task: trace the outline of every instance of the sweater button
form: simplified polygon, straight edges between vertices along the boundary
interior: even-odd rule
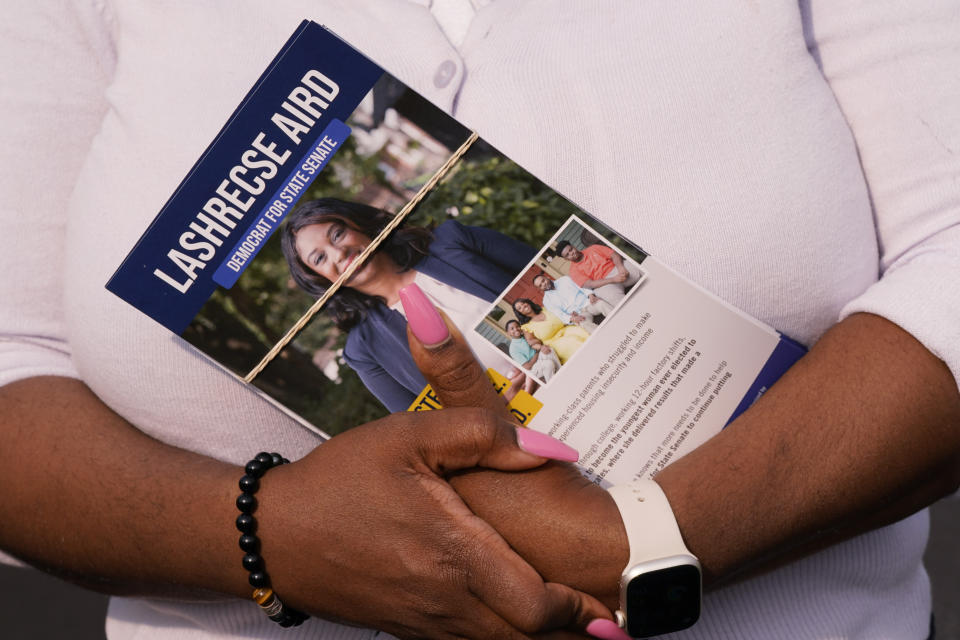
[[[447,87],[454,76],[457,68],[455,63],[451,60],[446,60],[438,66],[433,79],[434,84],[436,87],[441,89]]]

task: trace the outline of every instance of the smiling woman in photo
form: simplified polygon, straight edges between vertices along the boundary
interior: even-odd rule
[[[343,356],[369,389],[390,411],[405,410],[427,384],[414,363],[407,346],[406,323],[400,303],[400,289],[415,282],[461,329],[469,341],[483,342],[467,325],[483,315],[491,303],[536,254],[532,247],[490,229],[462,225],[451,220],[431,229],[401,225],[330,300],[326,307],[338,328],[348,334]],[[360,203],[324,198],[301,203],[291,212],[282,231],[282,247],[295,283],[313,296],[320,297],[394,217],[392,213]],[[503,358],[485,347],[473,346],[484,366],[504,369]],[[517,371],[501,371],[509,376]]]
[[[584,343],[590,335],[587,331],[576,325],[566,324],[548,309],[542,307],[528,298],[518,298],[512,305],[525,339],[532,344],[541,343],[552,348],[558,356],[560,363],[565,363]]]

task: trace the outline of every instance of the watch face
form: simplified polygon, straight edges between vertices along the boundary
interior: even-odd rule
[[[647,637],[680,630],[692,626],[700,616],[701,584],[700,570],[695,566],[684,564],[646,572],[633,578],[627,585],[626,594],[627,632],[631,637]]]

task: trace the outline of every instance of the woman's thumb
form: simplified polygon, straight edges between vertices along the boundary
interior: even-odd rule
[[[444,407],[478,407],[493,410],[504,416],[509,416],[504,399],[497,393],[483,368],[477,361],[458,328],[440,311],[436,309],[420,288],[415,283],[400,289],[400,297],[408,323],[408,341],[413,359],[433,389]]]

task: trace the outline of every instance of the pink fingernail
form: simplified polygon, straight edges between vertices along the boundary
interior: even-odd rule
[[[613,621],[605,619],[594,619],[585,628],[586,632],[592,636],[604,640],[631,640],[627,633],[623,630]]]
[[[527,452],[541,457],[568,462],[576,462],[579,458],[579,454],[576,450],[562,442],[548,435],[532,429],[522,427],[517,429],[517,442],[521,449]]]
[[[427,347],[436,346],[446,341],[450,335],[449,331],[443,319],[437,310],[419,287],[415,284],[411,284],[399,290],[400,300],[410,327],[417,339]]]

